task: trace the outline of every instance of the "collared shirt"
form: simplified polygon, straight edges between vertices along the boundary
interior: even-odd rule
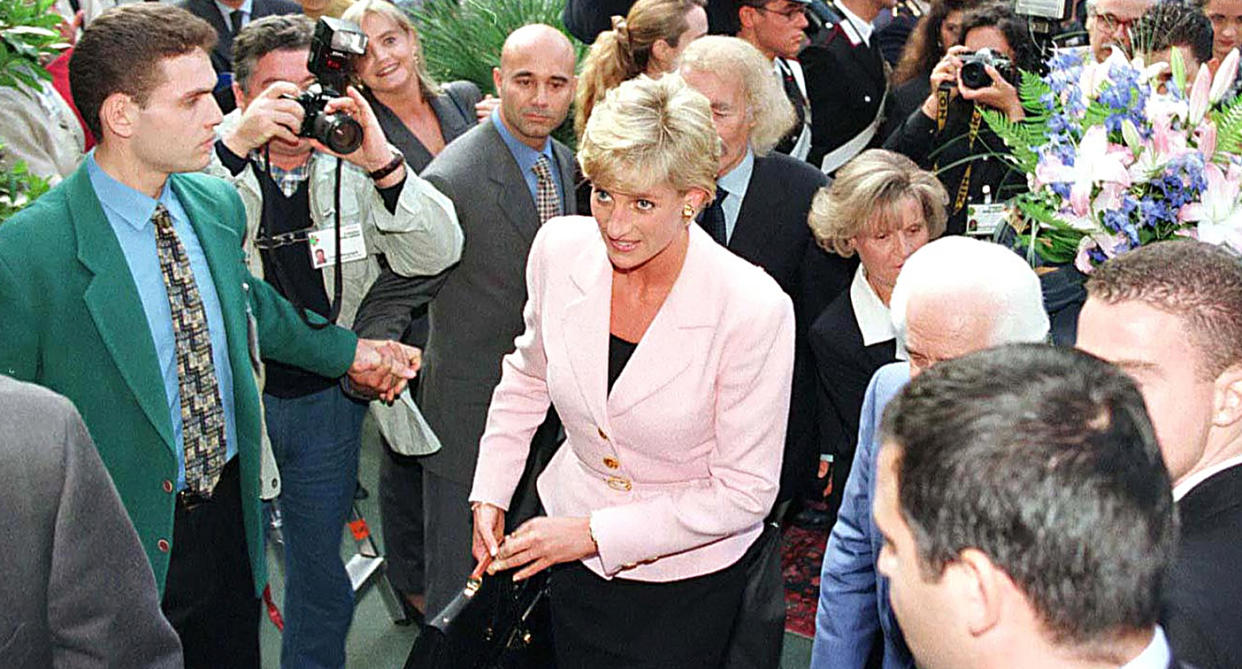
[[[1174,486],[1173,492],[1174,500],[1179,501],[1191,491],[1195,487],[1216,474],[1233,467],[1242,465],[1242,455],[1230,458],[1196,473],[1188,477],[1181,482]]]
[[[862,336],[864,346],[870,346],[890,340],[896,340],[895,357],[900,360],[907,360],[907,354],[893,324],[889,307],[884,304],[866,278],[866,268],[860,263],[857,268],[850,287],[850,295],[855,318]]]
[[[166,184],[158,201],[114,179],[99,167],[92,151],[86,159],[89,179],[120,245],[136,287],[150,331],[163,381],[173,433],[174,449],[178,464],[177,490],[185,488],[184,449],[175,338],[170,307],[157,251],[155,227],[151,220],[158,203],[164,204],[173,220],[175,231],[186,251],[208,322],[214,364],[224,413],[228,458],[236,455],[236,429],[234,415],[233,381],[223,316],[218,295],[203,249],[185,211],[172,188]]]
[[[261,171],[268,171],[272,178],[286,198],[292,197],[297,191],[301,183],[309,178],[312,162],[319,153],[314,151],[307,159],[297,166],[291,169],[283,169],[274,164],[267,166],[263,151],[256,149],[251,151],[249,159]]]
[[[754,164],[754,153],[749,147],[743,159],[726,174],[718,178],[717,183],[718,187],[727,191],[728,195],[721,203],[725,219],[726,245],[731,238],[737,223],[742,203],[746,195],[753,172]]]
[[[1172,653],[1163,629],[1158,624],[1154,631],[1152,639],[1140,654],[1122,666],[1120,669],[1167,669],[1172,659]]]
[[[551,165],[553,178],[556,183],[559,195],[561,213],[565,213],[566,194],[564,186],[561,182],[561,178],[559,166],[553,151],[553,143],[550,138],[546,139],[543,149],[538,151],[523,143],[512,135],[501,119],[500,110],[496,109],[492,113],[490,121],[496,129],[515,160],[528,186],[533,202],[537,202],[537,188],[538,180],[533,170],[534,165],[541,155],[547,157]]]
[[[844,16],[858,33],[866,45],[870,46],[870,39],[874,29],[873,25],[869,22],[864,20],[856,14],[851,11],[840,2],[835,2],[834,6],[841,11]]]
[[[224,20],[224,25],[231,30],[231,14],[235,9],[225,4],[219,0],[214,0],[214,3]],[[242,27],[246,26],[252,18],[253,0],[244,0],[241,6],[236,9],[242,12]]]

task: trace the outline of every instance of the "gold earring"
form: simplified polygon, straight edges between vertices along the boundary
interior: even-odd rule
[[[696,212],[694,206],[688,202],[684,204],[682,215],[684,219],[689,219],[694,217]]]

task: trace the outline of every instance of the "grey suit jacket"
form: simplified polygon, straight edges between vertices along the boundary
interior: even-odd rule
[[[428,166],[421,175],[454,202],[466,240],[460,262],[445,273],[429,308],[430,329],[419,390],[419,406],[443,445],[439,452],[423,459],[422,466],[439,476],[470,487],[491,395],[500,378],[502,357],[514,349],[514,339],[523,332],[522,310],[526,302],[525,275],[527,256],[540,223],[536,208],[515,160],[491,122],[481,124],[449,144]],[[573,156],[569,149],[553,139],[555,155],[566,195],[564,213],[576,214],[573,196]]]
[[[0,467],[6,482],[0,489],[0,647],[0,666],[10,669],[54,667],[182,667],[180,640],[161,612],[153,573],[134,529],[78,413],[67,399],[40,387],[0,376]]]

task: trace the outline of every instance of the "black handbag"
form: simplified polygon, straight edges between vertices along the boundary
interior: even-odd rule
[[[555,667],[547,592],[548,569],[516,584],[511,578],[517,569],[486,576],[482,571],[485,566],[473,573],[462,591],[441,611],[424,624],[404,665],[406,669],[540,669]]]
[[[742,559],[746,574],[746,584],[723,665],[727,669],[779,666],[784,635],[785,619],[785,596],[781,560],[781,529],[775,522],[765,522],[761,535],[755,540]]]

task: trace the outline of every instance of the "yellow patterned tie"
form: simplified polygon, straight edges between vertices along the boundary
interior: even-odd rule
[[[188,490],[209,497],[225,464],[226,444],[224,413],[212,356],[212,348],[206,315],[186,251],[175,232],[172,219],[163,204],[158,204],[152,218],[156,231],[157,250],[171,313],[174,335],[179,387],[186,480]]]

